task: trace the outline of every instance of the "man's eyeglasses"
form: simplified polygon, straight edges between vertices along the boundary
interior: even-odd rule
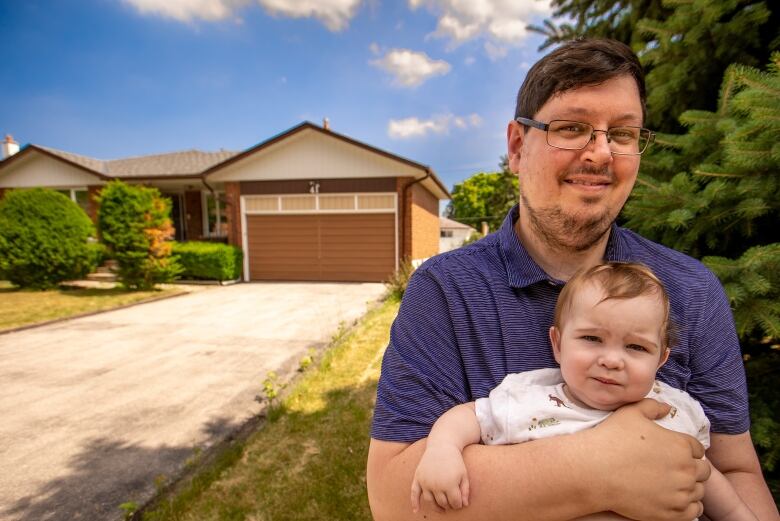
[[[556,148],[571,150],[579,150],[584,148],[594,139],[597,132],[605,133],[610,150],[614,155],[638,155],[642,154],[655,137],[655,133],[645,128],[633,126],[625,126],[613,127],[606,130],[595,129],[592,125],[580,122],[563,120],[553,120],[547,124],[534,120],[522,117],[517,117],[516,121],[524,125],[546,131],[547,144]]]

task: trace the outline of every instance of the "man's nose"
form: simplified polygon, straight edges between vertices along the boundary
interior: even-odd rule
[[[585,160],[589,160],[597,164],[605,164],[611,162],[613,157],[606,130],[594,130],[588,144],[583,150]]]

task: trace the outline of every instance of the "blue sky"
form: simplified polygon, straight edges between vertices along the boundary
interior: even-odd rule
[[[20,144],[35,143],[102,159],[110,159],[194,148],[206,150],[242,150],[306,120],[319,124],[328,116],[332,130],[431,166],[449,188],[478,171],[494,171],[505,146],[505,127],[513,112],[516,92],[529,66],[539,57],[540,36],[524,32],[525,23],[541,21],[549,12],[546,0],[29,0],[0,0],[0,46],[4,60],[0,68],[0,134],[12,134]]]

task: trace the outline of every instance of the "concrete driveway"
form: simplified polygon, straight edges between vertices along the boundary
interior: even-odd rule
[[[310,347],[325,347],[342,322],[350,324],[366,311],[368,302],[376,301],[385,290],[380,284],[272,283],[219,287],[169,299],[0,336],[0,520],[121,520],[120,504],[128,501],[145,502],[155,491],[155,477],[176,475],[197,447],[207,447],[219,441],[261,409],[253,398],[261,391],[266,372],[284,367],[293,368]]]

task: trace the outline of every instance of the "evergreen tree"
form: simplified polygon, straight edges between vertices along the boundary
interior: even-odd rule
[[[768,22],[772,14],[764,1],[746,0],[665,0],[664,5],[672,8],[671,14],[663,19],[644,18],[637,23],[636,30],[649,39],[646,44],[636,47],[643,65],[648,72],[646,78],[648,94],[648,126],[661,131],[679,131],[676,122],[682,111],[696,109],[715,110],[719,86],[727,65],[734,63],[755,66],[763,65],[769,58],[770,42],[762,42],[761,27]],[[778,31],[776,26],[771,40],[776,40]]]
[[[637,22],[642,18],[663,19],[669,14],[670,9],[663,6],[661,0],[552,0],[553,18],[567,20],[559,24],[554,23],[551,19],[545,20],[541,26],[530,25],[528,29],[546,36],[544,43],[540,46],[540,50],[583,36],[607,38],[619,40],[629,45],[642,43],[642,36],[636,29]]]
[[[663,183],[643,175],[624,211],[627,226],[650,238],[700,258],[720,279],[730,300],[745,356],[751,391],[752,434],[774,493],[777,498],[780,470],[774,467],[780,455],[780,391],[775,384],[780,370],[780,189],[780,53],[775,53],[766,73],[740,64],[728,68],[722,83],[717,112],[685,111],[679,121],[689,129],[685,135],[673,137],[669,143],[687,163],[696,165]]]

